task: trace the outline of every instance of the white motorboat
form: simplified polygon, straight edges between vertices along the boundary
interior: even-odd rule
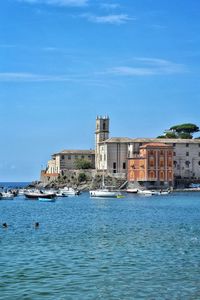
[[[0,192],[0,200],[13,200],[14,197],[13,193],[9,192]]]
[[[169,191],[151,191],[152,193],[152,195],[167,195],[171,192]]]
[[[152,191],[148,190],[138,190],[138,194],[141,195],[148,196],[152,196],[153,195]]]
[[[61,192],[56,192],[56,197],[67,197],[69,196]]]
[[[122,195],[121,194],[121,193],[117,191],[113,191],[108,189],[109,188],[100,188],[102,189],[93,190],[89,191],[90,197],[97,197],[112,198],[116,198]]]
[[[80,191],[69,187],[65,187],[61,189],[61,187],[58,192],[59,193],[63,194],[61,195],[64,196],[72,196],[79,195],[80,193]]]

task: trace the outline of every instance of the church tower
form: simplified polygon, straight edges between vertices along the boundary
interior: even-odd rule
[[[95,141],[95,147],[96,151],[95,153],[96,157],[95,162],[96,160],[96,169],[99,169],[100,155],[100,147],[99,143],[104,141],[108,139],[109,137],[109,117],[107,116],[101,117],[103,116],[97,116],[96,121]]]

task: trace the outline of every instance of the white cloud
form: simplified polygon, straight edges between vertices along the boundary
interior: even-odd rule
[[[89,0],[19,0],[17,1],[24,2],[31,4],[42,4],[58,6],[83,6],[87,5],[88,1]]]
[[[89,21],[95,23],[101,23],[112,24],[116,24],[118,25],[123,24],[131,20],[134,20],[134,18],[132,18],[125,14],[113,14],[101,16],[99,16],[88,14],[83,15],[81,16],[85,18]]]
[[[117,75],[126,76],[139,76],[154,75],[154,73],[151,69],[131,67],[126,66],[123,66],[119,67],[115,67],[108,70],[108,73]]]
[[[134,59],[135,63],[135,66],[131,65],[127,66],[123,66],[115,67],[109,69],[104,73],[124,76],[147,76],[158,75],[177,74],[186,73],[187,71],[186,67],[184,65],[171,62],[171,61],[155,58],[136,58]]]
[[[10,72],[6,72],[4,73],[0,73],[0,81],[9,81],[17,82],[15,81],[22,82],[35,82],[54,81],[69,81],[70,79],[69,77],[62,75],[55,76],[53,75],[45,75],[29,73],[25,73],[21,72],[21,73]]]

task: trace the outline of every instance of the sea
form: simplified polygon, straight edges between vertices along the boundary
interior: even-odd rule
[[[149,197],[126,194],[124,198],[116,199],[104,199],[90,198],[88,193],[84,192],[79,196],[59,198],[53,203],[46,203],[35,200],[27,200],[23,197],[17,197],[13,200],[0,200],[0,300],[59,300],[120,299],[124,300],[129,299],[170,299],[200,299],[200,193],[174,193],[164,196],[153,196]],[[1,227],[6,221],[8,228]],[[39,222],[39,227],[35,228],[35,222]]]

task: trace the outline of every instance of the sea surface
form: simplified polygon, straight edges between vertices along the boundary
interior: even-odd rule
[[[13,200],[0,200],[0,300],[27,300],[104,299],[170,299],[200,299],[200,193],[195,193],[176,193],[166,196],[155,196],[149,197],[134,195],[127,195],[121,199],[91,199],[87,192],[79,196],[58,199],[55,203],[45,203],[34,200],[26,200],[22,197],[18,197]],[[34,227],[35,221],[40,223],[39,229]],[[1,224],[7,222],[8,228],[2,228]]]

